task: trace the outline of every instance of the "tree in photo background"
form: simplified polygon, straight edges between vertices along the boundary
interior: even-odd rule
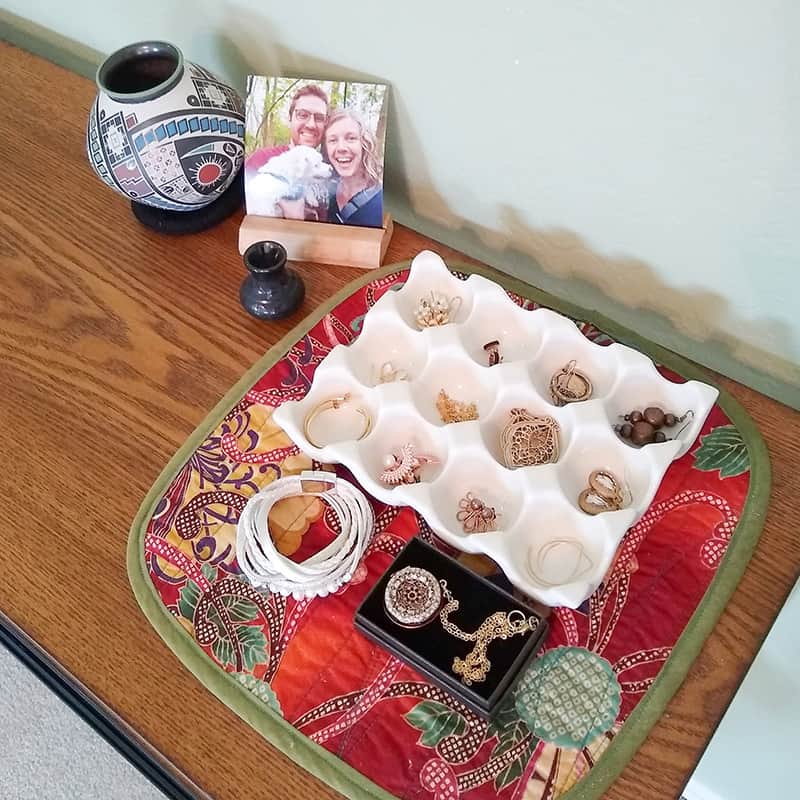
[[[386,125],[384,99],[386,87],[382,85],[276,77],[251,76],[246,109],[245,150],[249,154],[260,148],[288,144],[290,140],[288,117],[291,100],[296,91],[303,86],[311,84],[319,85],[329,97],[329,108],[334,109],[346,107],[358,112],[375,135],[382,148]]]

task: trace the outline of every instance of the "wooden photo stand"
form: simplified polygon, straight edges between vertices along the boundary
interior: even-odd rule
[[[242,255],[249,246],[257,241],[277,241],[286,249],[289,260],[299,260],[369,269],[378,267],[382,264],[393,230],[393,223],[390,214],[384,214],[383,228],[376,228],[267,217],[266,216],[246,215],[239,229],[239,251]]]

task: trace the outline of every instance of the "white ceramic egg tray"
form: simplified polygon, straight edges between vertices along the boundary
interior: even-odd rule
[[[670,463],[690,449],[717,397],[717,389],[699,382],[673,383],[660,375],[649,357],[619,343],[601,347],[586,339],[570,319],[547,309],[523,310],[511,300],[501,286],[477,274],[463,281],[451,274],[439,255],[425,250],[413,260],[409,278],[399,291],[386,292],[366,315],[361,335],[348,346],[338,346],[318,365],[310,391],[302,400],[281,405],[273,418],[306,453],[321,461],[345,464],[365,490],[383,503],[412,506],[442,539],[462,551],[485,554],[494,560],[517,588],[547,605],[577,607],[599,586],[625,533],[648,508]],[[500,440],[512,408],[523,408],[537,415],[550,415],[558,421],[560,455],[556,463],[510,469],[503,465]],[[691,409],[694,415],[665,433],[676,438],[636,448],[619,438],[613,428],[625,413],[655,405],[678,416]],[[609,470],[628,486],[628,506],[592,516],[580,510],[577,498],[595,469]],[[420,469],[420,482],[390,487],[378,482],[386,457],[408,442],[437,460]],[[591,399],[556,407],[549,394],[550,377],[573,359],[594,384]],[[419,330],[414,317],[419,300],[433,291],[462,300],[450,324]],[[466,534],[456,517],[460,499],[470,492],[499,513],[497,531]],[[479,420],[444,424],[434,404],[442,388],[454,400],[477,403]],[[305,418],[321,402],[347,393],[352,397],[347,406],[315,415],[310,433],[320,447],[310,444],[304,433]],[[380,384],[381,366],[387,362],[408,373],[408,380]],[[490,368],[483,344],[499,339],[503,362]],[[361,406],[372,418],[372,430],[357,442],[363,419],[354,409]]]

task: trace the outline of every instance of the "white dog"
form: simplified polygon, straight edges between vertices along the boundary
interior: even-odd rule
[[[308,146],[298,145],[279,155],[273,157],[265,164],[247,181],[246,188],[247,212],[251,214],[278,217],[283,216],[278,202],[282,200],[298,200],[303,197],[308,205],[315,206],[326,204],[328,196],[328,184],[332,174],[332,168],[322,161],[322,157],[318,151]]]

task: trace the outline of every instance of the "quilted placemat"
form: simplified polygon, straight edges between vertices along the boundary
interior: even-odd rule
[[[329,597],[298,601],[256,591],[241,579],[235,556],[236,522],[249,496],[271,481],[313,466],[272,420],[273,408],[308,391],[317,365],[333,347],[357,337],[366,312],[383,293],[400,287],[407,274],[407,265],[393,265],[359,278],[272,348],[223,399],[169,463],[148,494],[131,528],[127,566],[136,597],[148,619],[185,665],[228,706],[296,762],[351,798],[477,799],[580,800],[599,797],[631,757],[679,685],[738,582],[761,531],[769,492],[769,464],[764,443],[747,414],[724,390],[689,453],[671,465],[649,510],[627,534],[601,587],[579,610],[553,609],[546,646],[525,670],[513,696],[489,724],[353,629],[353,616],[364,596],[409,538],[418,534],[447,550],[412,510],[375,503],[376,528],[373,540],[351,583]],[[500,281],[521,308],[546,306],[571,316],[586,336],[601,345],[620,340],[650,355],[670,380],[709,379],[692,364],[614,324],[509,278]],[[285,501],[270,522],[280,550],[301,559],[332,537],[336,521],[317,498],[301,497]],[[470,567],[491,576],[492,566],[485,560],[461,556]],[[497,280],[479,268],[458,266],[460,278],[475,271]]]

